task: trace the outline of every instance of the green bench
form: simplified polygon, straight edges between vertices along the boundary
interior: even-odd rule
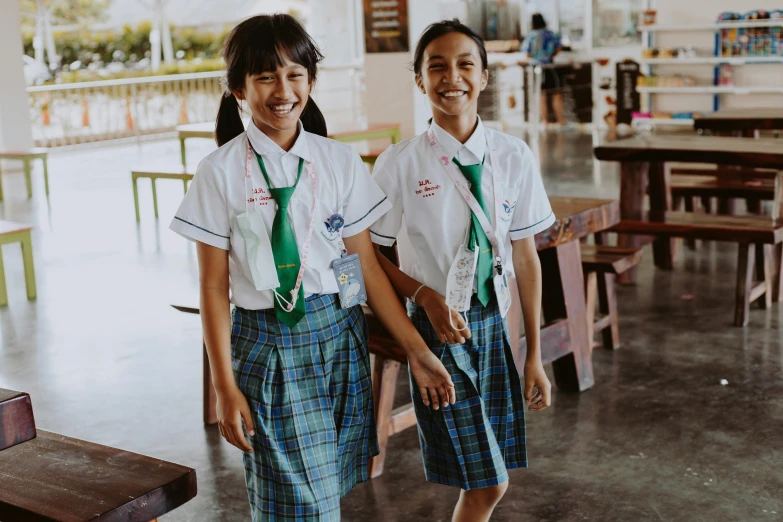
[[[16,243],[21,243],[24,267],[25,280],[28,299],[32,300],[36,298],[36,285],[33,258],[31,232],[32,226],[8,221],[0,221],[0,306],[7,306],[8,300],[2,252],[2,245]]]
[[[154,212],[156,219],[158,216],[158,209],[156,183],[157,179],[174,179],[183,181],[184,192],[187,192],[188,187],[188,183],[193,177],[194,168],[190,168],[180,165],[170,165],[170,166],[139,168],[131,171],[131,177],[133,189],[135,209],[136,221],[140,221],[139,199],[138,192],[138,180],[141,178],[146,178],[151,180],[152,195],[153,199]]]
[[[48,150],[43,148],[34,148],[26,150],[0,150],[0,160],[4,159],[9,160],[19,161],[23,162],[23,166],[25,175],[28,197],[32,198],[32,161],[38,159],[42,160],[44,178],[45,190],[47,197],[49,194],[48,169],[47,158]],[[2,185],[0,182],[0,202],[3,198]]]

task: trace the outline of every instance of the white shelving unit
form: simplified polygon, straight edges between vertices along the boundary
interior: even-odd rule
[[[783,86],[746,86],[701,85],[695,86],[669,87],[665,86],[645,87],[637,87],[637,92],[648,95],[648,110],[652,110],[652,94],[695,94],[710,95],[714,97],[713,106],[716,111],[719,106],[719,96],[725,94],[749,95],[754,94],[783,94]],[[653,47],[654,34],[658,32],[685,32],[710,31],[716,33],[715,55],[720,54],[720,31],[726,29],[783,27],[783,20],[762,20],[760,21],[737,21],[706,24],[672,25],[660,24],[641,26],[643,49]],[[733,66],[772,64],[783,65],[783,56],[703,56],[691,58],[642,58],[639,62],[645,69],[646,74],[651,74],[653,67],[659,65],[682,65],[695,66],[704,65],[718,67],[725,64]],[[685,125],[694,123],[689,119],[670,119],[651,118],[638,120],[640,125]]]

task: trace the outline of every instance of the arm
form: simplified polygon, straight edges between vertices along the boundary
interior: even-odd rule
[[[205,343],[211,367],[211,376],[217,395],[217,415],[221,434],[228,442],[242,450],[252,452],[252,447],[245,438],[242,427],[243,418],[249,435],[254,436],[252,419],[247,401],[239,389],[234,379],[230,354],[230,342],[231,336],[229,290],[228,251],[197,241],[197,250],[200,279],[200,311]]]
[[[428,393],[432,400],[434,409],[439,409],[440,405],[454,404],[455,398],[454,385],[448,372],[440,361],[427,346],[408,318],[384,271],[375,255],[368,229],[356,235],[344,238],[345,246],[349,253],[358,253],[368,294],[368,305],[406,353],[410,367],[420,391],[425,405],[429,405]]]
[[[540,332],[540,312],[542,292],[541,273],[540,263],[533,236],[512,242],[514,271],[515,270],[522,309],[527,348],[524,377],[525,381],[524,395],[530,405],[530,410],[541,410],[551,405],[551,385],[544,371],[541,359]]]

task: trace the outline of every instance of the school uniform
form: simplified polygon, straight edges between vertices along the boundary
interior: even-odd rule
[[[378,245],[393,246],[404,225],[409,242],[399,245],[401,270],[445,297],[449,270],[471,226],[471,210],[432,148],[430,140],[435,139],[443,152],[444,162],[453,157],[462,165],[484,164],[480,179],[488,216],[496,229],[498,241],[505,245],[505,258],[501,260],[503,270],[511,277],[515,276],[510,241],[529,237],[551,226],[555,220],[532,151],[521,140],[485,127],[479,118],[477,128],[464,145],[433,122],[427,132],[393,146],[380,156],[372,175],[394,207],[371,226],[372,241]],[[469,310],[465,314],[472,336],[464,345],[440,342],[422,307],[409,300],[408,312],[416,328],[450,373],[456,389],[456,404],[437,410],[424,406],[412,376],[411,386],[427,480],[459,487],[466,490],[497,485],[508,479],[507,469],[527,466],[525,436],[523,388],[511,352],[507,321],[502,318],[495,296],[483,306],[474,292]],[[488,151],[487,138],[490,133],[495,152]],[[486,159],[495,154],[497,164]]]
[[[360,306],[343,309],[337,296],[338,288],[331,263],[342,256],[343,238],[360,234],[392,206],[351,147],[301,130],[295,143],[287,153],[251,123],[246,131],[202,160],[190,188],[172,222],[171,229],[187,238],[229,251],[230,300],[234,307],[231,339],[232,361],[236,382],[250,404],[256,435],[249,438],[255,452],[244,454],[247,487],[254,521],[336,521],[340,519],[339,501],[356,483],[367,481],[366,460],[378,453],[372,398],[371,374],[367,349],[367,326]],[[242,233],[236,223],[236,217],[247,211],[259,211],[269,234],[278,209],[255,155],[261,155],[272,188],[296,186],[287,210],[300,255],[307,251],[302,282],[307,313],[291,327],[276,318],[274,291],[255,288]],[[313,201],[316,209],[309,250],[306,246]],[[297,184],[297,167],[301,159],[306,167]],[[316,192],[308,172],[310,165],[315,166]],[[252,147],[253,159],[249,159],[248,141]]]

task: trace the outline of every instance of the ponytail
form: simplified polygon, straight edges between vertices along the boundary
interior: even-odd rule
[[[240,114],[239,105],[235,96],[230,91],[226,91],[221,99],[216,121],[215,134],[215,139],[218,146],[222,146],[244,132],[244,126]]]
[[[305,131],[324,137],[327,137],[327,128],[325,118],[313,99],[308,96],[308,100],[300,116],[300,119],[303,125]]]

